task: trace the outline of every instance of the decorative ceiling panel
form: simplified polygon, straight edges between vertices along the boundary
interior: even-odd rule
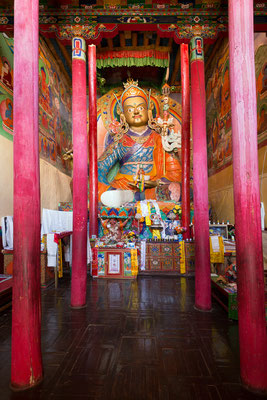
[[[57,9],[64,8],[62,9],[73,8],[129,8],[129,9],[137,7],[144,8],[161,9],[176,8],[180,9],[199,8],[208,8],[227,7],[227,0],[40,0],[40,6],[50,9]],[[1,8],[9,7],[13,7],[14,0],[1,0]]]
[[[40,31],[50,37],[56,37],[62,40],[69,41],[72,37],[77,26],[86,31],[86,38],[96,43],[106,37],[113,37],[116,32],[122,30],[154,30],[161,36],[173,37],[177,43],[188,40],[194,35],[200,35],[207,40],[215,40],[220,32],[227,32],[228,26],[228,0],[40,0]],[[0,0],[0,31],[12,30],[14,22],[13,13],[13,0]],[[264,31],[267,25],[267,2],[262,2],[255,0],[255,31]]]
[[[139,8],[164,10],[169,9],[180,9],[184,10],[201,8],[208,9],[217,8],[227,8],[228,0],[40,0],[40,6],[49,9],[67,9],[74,8],[97,9],[107,9],[111,8],[116,9],[132,9]],[[0,8],[13,8],[14,4],[14,0],[1,0]],[[254,0],[255,9],[260,10],[266,8],[266,2],[258,0]]]

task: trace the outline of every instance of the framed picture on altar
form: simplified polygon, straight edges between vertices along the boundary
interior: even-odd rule
[[[121,253],[108,253],[108,274],[111,275],[120,275],[121,273],[122,262],[122,258]]]

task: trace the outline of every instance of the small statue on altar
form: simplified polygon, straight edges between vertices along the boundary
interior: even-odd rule
[[[163,147],[161,136],[161,129],[152,117],[152,113],[150,101],[150,94],[138,86],[138,82],[129,79],[124,86],[125,90],[117,101],[120,115],[120,129],[119,133],[115,134],[112,141],[98,160],[99,191],[100,195],[105,191],[114,189],[131,190],[135,195],[135,200],[152,199],[156,199],[156,189],[164,180],[164,183],[177,182],[181,182],[181,167],[177,155],[172,152],[167,153]],[[136,178],[142,169],[142,182]],[[140,183],[143,190],[140,192]]]
[[[139,188],[139,191],[142,192],[144,191],[145,185],[145,181],[146,177],[145,172],[139,165],[137,173],[135,177],[135,181],[134,182],[137,188]]]
[[[113,241],[117,242],[121,240],[122,239],[122,235],[123,229],[129,220],[127,218],[124,222],[116,218],[111,218],[105,220],[101,219],[101,223],[104,231],[104,240],[108,242]]]

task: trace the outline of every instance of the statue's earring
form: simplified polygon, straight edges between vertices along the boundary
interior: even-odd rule
[[[120,115],[121,131],[123,133],[127,133],[129,129],[129,126],[127,122],[124,114],[122,112]]]
[[[124,114],[122,112],[120,115],[120,122],[121,124],[125,124],[126,123],[126,119]]]
[[[153,114],[151,109],[148,109],[148,124],[152,122],[153,118]]]
[[[153,104],[151,104],[148,110],[148,125],[151,130],[156,130],[154,131],[159,132],[159,127],[156,121],[153,117],[153,113],[152,112],[153,108]]]

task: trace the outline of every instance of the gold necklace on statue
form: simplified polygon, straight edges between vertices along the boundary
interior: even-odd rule
[[[128,136],[134,141],[137,143],[142,144],[146,142],[150,136],[151,131],[150,131],[146,134],[144,134],[148,131],[148,127],[146,126],[144,130],[142,132],[138,132],[136,131],[132,128],[129,129],[131,130],[127,132]],[[132,131],[132,135],[131,133]]]
[[[140,136],[142,137],[135,136],[137,137],[129,135],[130,138],[137,143],[142,144],[143,144],[147,141],[149,137],[147,136],[144,137]]]
[[[148,127],[146,126],[141,132],[136,130],[132,127],[130,129],[132,132],[137,134],[141,136],[142,135],[147,131]]]

